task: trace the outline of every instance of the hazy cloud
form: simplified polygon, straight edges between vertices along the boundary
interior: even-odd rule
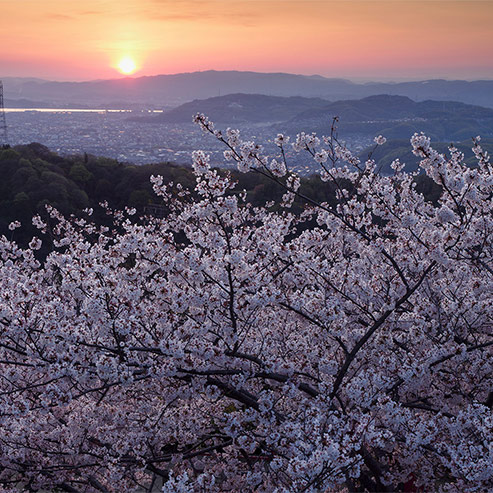
[[[68,21],[69,20],[74,20],[74,17],[70,15],[57,13],[48,13],[47,16],[48,18],[56,20]]]
[[[138,11],[140,15],[148,20],[167,21],[188,21],[192,22],[220,20],[248,26],[255,25],[255,20],[264,17],[266,5],[271,1],[263,2],[263,8],[259,10],[258,5],[251,5],[256,2],[241,0],[149,0],[139,1]]]
[[[101,11],[92,10],[90,11],[85,11],[79,12],[79,15],[88,16],[94,16],[103,15],[107,12]]]

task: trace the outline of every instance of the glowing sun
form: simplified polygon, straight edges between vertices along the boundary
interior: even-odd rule
[[[137,68],[135,61],[130,57],[126,56],[121,59],[118,63],[117,67],[118,69],[122,74],[129,75],[135,72]]]

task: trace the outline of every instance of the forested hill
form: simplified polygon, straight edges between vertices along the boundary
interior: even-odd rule
[[[12,236],[7,226],[16,219],[23,223],[22,229],[15,232],[16,239],[23,243],[36,233],[31,224],[32,216],[36,214],[46,214],[45,205],[50,204],[66,215],[80,215],[83,209],[90,207],[95,210],[94,221],[104,222],[103,212],[97,205],[106,200],[111,208],[122,209],[126,206],[135,207],[140,214],[146,212],[146,207],[162,204],[161,199],[154,194],[150,181],[150,175],[162,175],[165,182],[181,183],[185,188],[194,189],[195,178],[190,167],[176,165],[168,162],[138,166],[88,154],[62,157],[37,142],[0,151],[0,235]],[[259,174],[233,171],[233,177],[238,183],[236,190],[247,190],[247,200],[254,205],[260,205],[271,200],[280,201],[283,190],[273,182]],[[376,160],[382,173],[392,173],[391,162],[397,158],[406,164],[406,171],[417,170],[418,160],[412,153],[408,140],[391,140],[374,150],[372,157]],[[319,201],[334,201],[334,191],[331,185],[323,182],[315,175],[301,179],[303,193]],[[430,201],[436,198],[437,189],[423,176],[419,176],[418,185]],[[471,141],[466,141],[455,145],[465,154],[465,162],[474,167],[475,159],[471,150]],[[493,139],[482,139],[481,144],[486,151],[493,155]],[[447,154],[447,143],[432,143],[435,149]],[[359,155],[362,160],[367,159],[370,148]],[[300,204],[295,202],[294,210],[299,210]]]
[[[338,116],[341,122],[355,123],[370,122],[404,121],[414,119],[425,121],[438,119],[445,120],[473,119],[481,121],[487,120],[489,124],[493,117],[493,109],[452,101],[440,101],[430,100],[418,102],[404,96],[382,94],[355,100],[341,100],[333,102],[318,98],[269,96],[258,94],[246,94],[238,93],[204,99],[199,99],[183,104],[160,115],[148,118],[151,122],[189,123],[193,115],[199,112],[206,114],[212,121],[223,122],[278,122],[293,123],[299,126],[327,123],[328,118]]]
[[[168,123],[189,123],[194,115],[199,112],[206,114],[212,121],[217,122],[237,123],[280,122],[290,120],[300,113],[322,107],[326,107],[329,101],[324,99],[300,97],[284,97],[255,94],[232,94],[206,99],[199,99],[186,103],[155,117],[148,117],[144,120],[153,123],[159,122]],[[145,119],[140,117],[140,121]]]
[[[150,212],[146,207],[163,204],[161,199],[154,194],[150,181],[150,175],[162,175],[165,182],[181,183],[185,188],[194,189],[195,178],[190,167],[180,166],[170,163],[162,163],[138,166],[119,162],[109,158],[84,155],[62,157],[40,144],[33,143],[0,151],[0,234],[12,238],[12,233],[7,226],[14,220],[22,221],[22,228],[15,231],[14,236],[19,243],[25,245],[36,232],[32,225],[32,217],[36,214],[46,215],[45,205],[50,204],[66,215],[80,215],[85,208],[93,208],[95,212],[93,218],[98,223],[106,222],[103,212],[98,204],[106,200],[111,208],[122,209],[126,206],[136,208],[139,214]],[[232,171],[233,179],[238,182],[236,191],[247,190],[247,200],[254,205],[261,205],[270,200],[280,202],[283,191],[277,184],[258,174]],[[406,163],[408,172],[417,168],[417,160],[412,154],[407,141],[390,141],[376,149],[373,154],[383,173],[391,172],[390,163],[397,158]],[[301,192],[319,201],[335,202],[334,190],[331,184],[322,182],[317,175],[301,179]],[[422,175],[417,179],[419,189],[432,201],[436,198],[438,190],[429,179]],[[457,145],[465,154],[467,164],[474,165],[469,143]],[[493,139],[482,141],[483,149],[493,154]],[[436,143],[434,147],[443,152],[447,151],[447,144]],[[295,202],[293,210],[300,210],[302,204]],[[360,155],[363,161],[367,156],[367,152]]]
[[[319,134],[329,133],[333,117],[339,117],[338,128],[341,135],[371,139],[380,133],[390,139],[408,139],[415,131],[423,131],[435,141],[452,141],[457,142],[478,135],[488,138],[493,136],[493,109],[451,101],[440,101],[430,100],[417,102],[405,96],[385,95],[370,96],[359,100],[343,100],[332,102],[317,98],[291,97],[280,97],[250,94],[231,94],[229,95],[194,101],[184,104],[157,116],[132,118],[143,123],[190,123],[194,114],[199,112],[206,114],[213,122],[236,124],[244,123],[255,124],[260,123],[271,124],[271,130],[295,135],[301,129]]]
[[[95,209],[94,220],[98,222],[104,221],[103,213],[97,204],[106,200],[111,208],[122,209],[126,206],[135,207],[140,214],[144,213],[147,205],[162,204],[161,199],[154,194],[150,181],[150,175],[162,175],[165,182],[181,183],[185,188],[193,189],[195,185],[195,178],[190,168],[169,163],[162,163],[139,166],[121,163],[111,159],[89,155],[62,157],[40,144],[34,143],[0,151],[0,235],[13,236],[7,226],[14,220],[22,221],[23,227],[15,232],[15,239],[24,245],[36,232],[32,226],[32,216],[36,214],[46,215],[45,205],[50,204],[66,215],[75,214],[79,216],[86,207]],[[255,205],[263,204],[268,200],[280,200],[283,192],[276,184],[257,174],[233,172],[234,179],[238,181],[237,190],[248,190],[248,201]],[[330,185],[321,183],[318,177],[303,179],[303,187],[310,196],[323,200],[330,200],[333,195]]]
[[[97,205],[103,201],[107,201],[111,207],[120,209],[126,206],[141,208],[147,204],[157,200],[152,190],[149,180],[150,174],[162,174],[167,181],[175,180],[191,186],[195,183],[190,169],[169,164],[138,166],[123,164],[111,159],[87,155],[63,157],[51,152],[41,144],[34,143],[29,145],[22,146],[0,151],[0,171],[2,178],[0,182],[0,233],[9,237],[8,224],[15,219],[23,223],[23,229],[15,232],[17,236],[30,235],[33,231],[29,226],[33,215],[38,213],[45,214],[45,204],[49,203],[66,215],[79,214],[84,208],[91,207],[98,211]]]
[[[358,100],[338,101],[313,109],[309,109],[297,115],[290,121],[285,123],[284,127],[290,131],[299,128],[303,128],[307,131],[321,133],[325,132],[330,121],[334,117],[339,117],[339,130],[342,135],[374,135],[381,134],[390,139],[407,139],[416,131],[423,131],[435,141],[452,141],[457,142],[478,135],[485,137],[493,137],[493,109],[451,101],[438,101],[430,100],[417,102],[403,96],[377,95]]]

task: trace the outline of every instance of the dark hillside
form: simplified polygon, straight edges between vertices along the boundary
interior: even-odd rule
[[[415,132],[423,131],[435,141],[461,141],[479,134],[486,138],[493,137],[493,109],[447,101],[430,101],[416,102],[406,97],[401,96],[379,95],[356,100],[339,101],[301,112],[283,125],[289,132],[300,128],[320,134],[327,134],[333,117],[339,117],[339,130],[341,135],[350,135],[373,136],[381,134],[390,139],[408,139]]]
[[[0,171],[2,178],[0,182],[0,233],[9,236],[8,224],[16,219],[23,223],[23,232],[16,231],[16,236],[24,235],[24,240],[34,233],[31,224],[31,217],[36,214],[45,215],[45,204],[50,204],[66,215],[80,214],[83,209],[91,207],[97,210],[100,201],[107,201],[112,208],[135,207],[142,210],[145,205],[158,201],[149,182],[149,177],[153,174],[160,174],[168,181],[180,181],[186,186],[194,186],[194,180],[190,169],[166,163],[139,167],[120,163],[115,160],[88,155],[74,156],[64,158],[52,152],[41,144],[34,143],[0,151]],[[96,213],[95,220],[102,220]]]
[[[338,126],[340,135],[367,142],[380,133],[390,139],[409,139],[413,133],[423,131],[435,141],[461,141],[480,134],[485,138],[493,138],[493,109],[450,101],[428,101],[417,102],[405,96],[377,95],[358,100],[343,100],[330,103],[326,100],[318,98],[289,97],[279,97],[254,94],[234,94],[190,102],[157,116],[134,118],[134,121],[154,123],[190,123],[194,114],[199,112],[207,115],[213,122],[232,125],[273,123],[268,131],[295,134],[302,130],[323,135],[328,133],[334,116],[339,118]]]
[[[23,246],[37,233],[32,224],[32,216],[38,214],[46,218],[45,204],[50,204],[66,215],[80,216],[85,208],[94,208],[93,220],[102,225],[108,221],[98,204],[105,200],[113,209],[122,209],[127,206],[136,208],[139,216],[150,211],[153,205],[162,205],[161,199],[154,194],[150,181],[150,175],[162,175],[165,182],[181,183],[185,188],[193,189],[196,181],[191,168],[170,163],[162,163],[139,166],[121,163],[115,160],[85,154],[67,157],[61,157],[41,144],[34,143],[0,151],[0,235],[14,237]],[[254,173],[245,174],[233,171],[232,176],[237,182],[236,191],[247,190],[247,200],[253,205],[261,205],[270,200],[280,202],[283,191],[278,185],[267,178]],[[407,170],[417,169],[417,160],[409,149],[409,140],[403,141],[390,141],[375,150],[374,157],[381,164],[383,173],[391,172],[390,163],[397,157],[407,164]],[[301,191],[321,203],[335,201],[334,187],[329,183],[322,183],[317,175],[301,179]],[[425,177],[418,177],[419,187],[432,201],[438,192]],[[466,142],[458,146],[465,153],[469,164],[474,165],[470,144]],[[22,228],[12,233],[7,226],[15,220],[22,222]],[[493,139],[483,141],[484,148],[491,153],[493,149]],[[434,144],[438,150],[446,152],[447,144]],[[302,205],[296,201],[292,211],[299,211]],[[361,155],[362,159],[367,158],[367,152]]]
[[[202,100],[198,99],[175,108],[158,116],[145,118],[146,121],[153,123],[189,123],[194,115],[199,112],[205,114],[214,122],[221,122],[242,123],[279,122],[289,120],[300,112],[325,106],[329,101],[318,98],[290,97],[281,97],[261,95],[241,94],[232,94],[224,96],[216,97]]]
[[[139,166],[121,163],[111,159],[89,155],[62,157],[52,152],[41,144],[34,143],[0,151],[0,171],[2,178],[0,182],[0,234],[12,238],[12,232],[8,230],[8,225],[15,220],[22,222],[22,228],[14,232],[15,239],[21,244],[25,244],[37,233],[32,224],[32,216],[38,214],[46,218],[45,204],[50,204],[65,215],[80,215],[85,208],[94,208],[93,219],[99,223],[105,223],[107,219],[98,204],[105,201],[114,209],[122,209],[127,206],[136,208],[139,215],[149,211],[148,206],[163,204],[161,199],[154,194],[150,181],[150,175],[162,175],[165,183],[173,182],[180,184],[189,189],[194,189],[195,179],[191,168],[170,163],[161,163]],[[254,173],[245,174],[233,171],[232,176],[238,183],[235,190],[248,192],[248,201],[254,205],[260,205],[269,200],[280,201],[283,192],[273,181]],[[334,197],[331,185],[322,183],[317,177],[303,179],[303,187],[310,188],[310,195],[322,201],[330,201]],[[295,204],[294,209],[299,211],[299,205]]]

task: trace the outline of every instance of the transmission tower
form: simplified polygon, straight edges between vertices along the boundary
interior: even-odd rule
[[[0,148],[8,146],[8,142],[7,125],[5,115],[4,107],[3,88],[3,83],[4,82],[0,81]]]

